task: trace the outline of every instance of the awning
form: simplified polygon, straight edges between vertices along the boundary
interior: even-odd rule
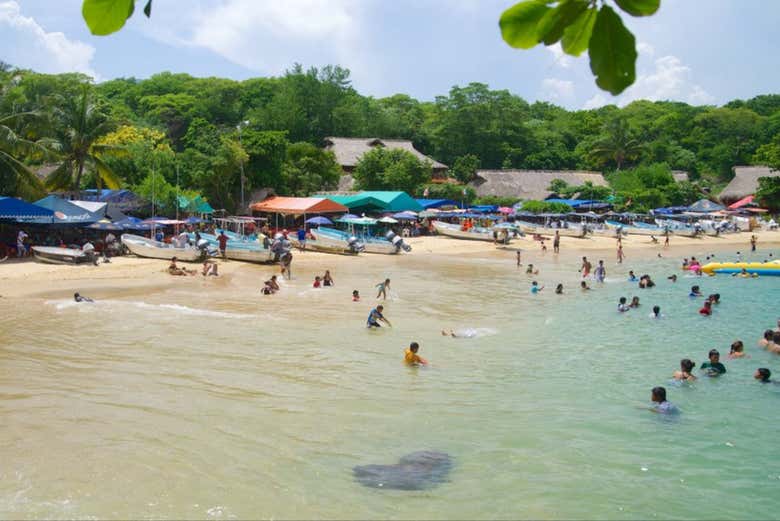
[[[71,203],[76,205],[90,212],[105,215],[107,203],[103,202],[83,201],[77,200],[70,200]]]
[[[749,196],[745,197],[734,203],[728,206],[728,209],[735,210],[743,207],[749,204],[753,203],[755,196],[750,194]]]
[[[426,210],[435,208],[439,208],[445,206],[452,206],[456,207],[460,205],[457,201],[446,199],[416,199],[416,202],[420,204]]]
[[[53,221],[45,221],[46,223],[61,224],[90,224],[99,221],[103,216],[91,212],[67,200],[61,198],[54,195],[50,195],[34,203],[36,205],[50,210],[54,213],[54,217]]]
[[[309,198],[287,197],[272,197],[261,202],[255,203],[250,206],[253,211],[291,215],[334,213],[346,213],[349,209],[342,204],[336,202],[325,198]]]
[[[28,203],[22,200],[9,197],[0,197],[0,220],[7,220],[21,222],[33,220],[49,219],[47,222],[51,222],[53,218],[53,211],[33,204]]]

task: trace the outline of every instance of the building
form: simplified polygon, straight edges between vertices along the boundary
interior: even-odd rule
[[[553,180],[559,179],[571,186],[582,185],[587,182],[591,182],[595,186],[609,186],[602,173],[590,171],[553,171],[531,170],[477,170],[476,179],[468,185],[475,189],[478,197],[490,196],[511,197],[523,200],[544,200],[553,193],[548,188]]]
[[[765,166],[735,166],[733,169],[735,175],[731,182],[723,189],[719,195],[719,200],[725,204],[730,204],[750,195],[754,195],[758,188],[758,179],[762,177],[776,177],[780,176],[780,170],[775,170]]]
[[[415,148],[412,142],[408,140],[372,138],[360,138],[326,137],[324,141],[324,148],[334,153],[345,174],[351,174],[362,156],[367,152],[377,148],[384,148],[392,150],[398,149],[407,151],[422,161],[427,161],[432,165],[433,177],[438,178],[446,177],[447,166],[427,156]]]

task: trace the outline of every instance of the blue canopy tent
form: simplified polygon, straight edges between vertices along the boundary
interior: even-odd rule
[[[108,231],[121,231],[125,229],[122,225],[105,220],[103,221],[99,221],[89,225],[86,228],[97,230]]]
[[[393,214],[392,213],[392,218],[399,220],[417,220],[417,216],[414,212],[404,211],[405,212],[401,212]]]
[[[499,209],[497,205],[475,205],[477,206],[472,206],[468,208],[469,211],[473,212],[486,213],[490,213],[495,212]]]
[[[50,195],[34,203],[35,205],[49,210],[53,212],[54,216],[53,220],[49,219],[41,222],[43,224],[80,225],[90,224],[101,220],[103,216],[89,211],[64,199],[54,195]]]
[[[707,199],[701,199],[688,207],[687,211],[691,212],[702,213],[707,213],[719,211],[726,209],[724,206],[714,202]]]
[[[0,197],[0,221],[23,222],[32,222],[51,223],[54,217],[54,211],[10,197]]]
[[[132,216],[116,222],[116,223],[124,228],[122,229],[131,230],[151,230],[152,226],[149,224],[143,223],[141,219]]]
[[[418,203],[426,210],[434,208],[440,208],[444,206],[450,206],[457,207],[460,205],[457,201],[446,199],[416,199],[417,204]]]

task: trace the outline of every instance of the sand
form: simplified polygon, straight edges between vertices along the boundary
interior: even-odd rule
[[[258,290],[263,280],[278,272],[277,266],[218,260],[220,273],[219,281],[212,277],[206,280],[199,274],[192,277],[173,277],[166,272],[168,261],[128,256],[113,258],[109,264],[71,266],[42,264],[29,259],[9,259],[0,263],[0,299],[25,298],[64,298],[77,291],[95,298],[105,298],[111,296],[126,296],[193,283],[193,279],[210,284],[219,284],[239,274],[250,273],[257,281]],[[405,239],[413,248],[412,254],[404,255],[404,261],[413,263],[418,256],[461,256],[495,258],[506,258],[508,263],[514,262],[517,249],[521,250],[523,262],[542,266],[554,257],[551,240],[546,241],[548,251],[543,254],[539,243],[528,236],[514,240],[507,246],[496,246],[489,242],[461,240],[438,236]],[[664,257],[683,257],[713,251],[749,251],[750,233],[738,233],[714,237],[689,238],[672,236],[670,247],[664,247],[662,237],[659,244],[653,244],[649,237],[631,236],[622,239],[627,264],[633,259],[654,257],[660,254]],[[343,256],[307,251],[296,252],[293,267],[294,274],[302,277],[326,269],[348,269],[352,263],[372,263],[379,266],[385,263],[395,262],[394,256],[364,254],[357,256]],[[580,256],[602,257],[614,261],[616,257],[616,239],[609,237],[590,237],[586,239],[562,237],[559,261],[571,261],[575,266]],[[758,238],[758,249],[780,247],[780,231],[753,232]],[[181,263],[182,266],[200,271],[201,265]]]

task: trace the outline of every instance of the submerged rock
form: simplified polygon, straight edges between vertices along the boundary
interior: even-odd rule
[[[400,490],[422,490],[432,488],[441,483],[446,482],[452,466],[452,460],[447,453],[432,451],[419,451],[401,457],[398,464],[392,465],[366,465],[353,467],[353,473],[356,480],[364,486],[375,488],[384,488]]]

